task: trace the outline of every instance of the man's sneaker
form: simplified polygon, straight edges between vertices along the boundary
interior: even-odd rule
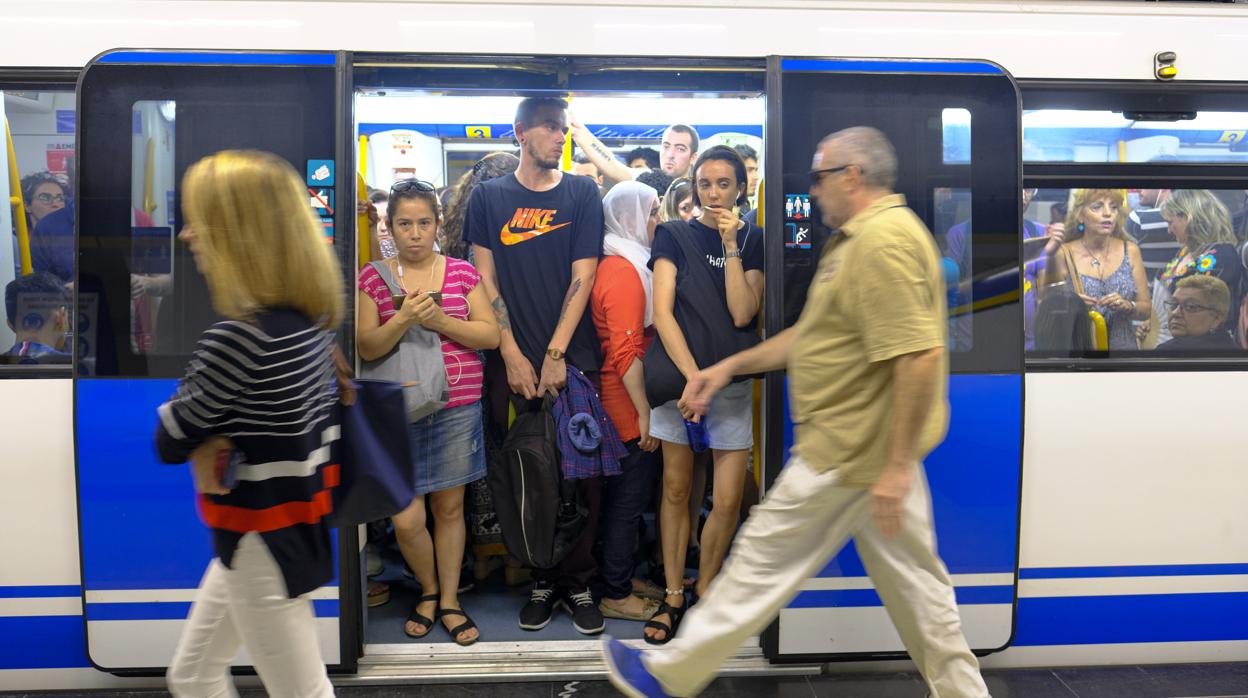
[[[630,698],[671,698],[661,687],[658,681],[645,666],[642,657],[642,651],[631,647],[609,636],[604,636],[601,647],[604,660],[608,670],[608,678],[615,688]]]
[[[572,617],[575,629],[582,634],[591,635],[601,633],[605,628],[605,622],[601,611],[593,599],[591,592],[583,585],[574,583],[569,585],[564,589],[559,602]]]
[[[547,582],[538,581],[533,584],[529,600],[521,610],[519,616],[519,625],[520,629],[536,631],[544,628],[550,621],[557,601],[554,586]]]

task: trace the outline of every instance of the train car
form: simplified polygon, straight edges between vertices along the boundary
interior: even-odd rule
[[[186,470],[157,466],[151,443],[156,405],[170,394],[198,334],[214,317],[188,252],[177,244],[179,179],[190,162],[224,147],[258,147],[278,153],[308,173],[309,196],[346,271],[372,254],[354,215],[360,176],[371,187],[411,174],[449,185],[483,153],[511,149],[510,114],[522,94],[565,95],[576,116],[617,152],[655,143],[667,123],[688,122],[710,140],[755,145],[762,165],[767,284],[762,332],[771,335],[796,320],[824,231],[807,196],[809,156],[821,135],[855,123],[878,126],[898,145],[899,188],[942,245],[949,279],[952,422],[949,437],[927,462],[941,552],[951,569],[969,641],[988,667],[1219,661],[1248,657],[1248,518],[1236,428],[1248,389],[1243,350],[1180,354],[1152,351],[1159,317],[1130,328],[1135,346],[1053,346],[1034,336],[1030,230],[1060,220],[1076,189],[1123,190],[1143,248],[1150,280],[1177,251],[1156,199],[1158,190],[1207,189],[1221,202],[1241,243],[1248,214],[1248,69],[1238,57],[1248,18],[1240,8],[1209,3],[940,2],[631,3],[549,0],[543,3],[167,2],[50,1],[9,7],[0,21],[0,73],[7,142],[3,186],[15,205],[0,214],[0,285],[42,269],[64,281],[39,303],[7,308],[0,349],[36,341],[49,304],[70,308],[66,355],[49,362],[0,364],[0,474],[6,484],[0,497],[0,690],[158,685],[211,549],[196,519]],[[411,584],[394,575],[390,605],[367,609],[362,532],[338,531],[339,577],[314,595],[323,654],[339,681],[495,681],[602,675],[595,640],[555,629],[527,634],[514,628],[520,592],[487,586],[464,597],[484,633],[472,649],[397,635]],[[899,641],[851,546],[816,576],[765,633],[740,651],[725,669],[743,673],[871,670],[904,658]],[[761,383],[758,465],[762,490],[782,468],[791,436],[782,373]],[[21,179],[45,172],[44,189],[23,191]],[[611,632],[637,638],[640,629],[612,625]]]

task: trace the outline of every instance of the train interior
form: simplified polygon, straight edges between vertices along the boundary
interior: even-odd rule
[[[481,94],[460,90],[359,85],[354,99],[360,173],[370,191],[387,192],[393,182],[415,176],[442,189],[453,185],[483,157],[496,152],[517,154],[512,123],[519,95],[502,91]],[[621,160],[638,148],[650,148],[656,158],[668,124],[687,123],[699,133],[699,151],[717,145],[747,145],[762,154],[766,112],[765,97],[759,92],[724,92],[697,89],[676,92],[584,90],[568,92],[571,119],[584,125]],[[470,542],[462,573],[463,603],[481,629],[482,642],[584,641],[562,612],[541,631],[520,630],[516,616],[528,598],[528,571],[513,566],[505,553],[495,519],[485,514],[469,516]],[[374,596],[385,593],[377,585],[387,585],[389,601],[368,610],[366,626],[366,654],[423,651],[403,634],[404,621],[420,593],[420,586],[402,559],[393,536],[382,533],[369,542],[366,555],[378,573],[369,577]],[[607,619],[606,632],[618,637],[641,638],[642,623]],[[483,481],[466,488],[472,511],[485,511],[490,496]],[[640,558],[652,561],[654,546],[653,517],[648,516]],[[450,643],[450,635],[438,629],[421,642]],[[594,176],[598,170],[573,162],[574,171]],[[569,137],[566,152],[573,157],[582,154]],[[615,182],[600,178],[604,195]],[[643,579],[653,565],[647,562],[638,569]]]

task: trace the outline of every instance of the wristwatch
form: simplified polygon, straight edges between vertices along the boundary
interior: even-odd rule
[[[564,352],[559,349],[554,347],[551,347],[546,350],[546,354],[552,359],[558,361],[563,360],[564,356]]]
[[[741,258],[741,252],[742,251],[738,250],[731,251],[725,252],[725,259],[730,258]]]

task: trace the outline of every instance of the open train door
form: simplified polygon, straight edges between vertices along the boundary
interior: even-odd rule
[[[993,63],[964,61],[769,58],[766,190],[767,278],[781,281],[768,284],[765,313],[770,336],[797,321],[822,244],[832,232],[822,228],[817,207],[808,197],[812,153],[823,136],[843,128],[865,124],[882,130],[896,146],[899,162],[897,189],[933,232],[941,249],[949,288],[951,373],[950,383],[951,423],[947,439],[927,460],[939,551],[952,574],[967,640],[978,654],[1002,649],[1012,641],[1016,591],[1021,482],[1023,314],[1019,294],[1021,205],[1020,98],[1012,77]],[[899,657],[904,649],[851,543],[811,580],[763,637],[764,650],[772,661],[801,661]],[[767,482],[781,469],[793,440],[784,377],[777,373],[766,380],[767,404],[786,408],[769,410],[767,434],[784,434],[784,438],[767,440]]]
[[[171,395],[201,332],[216,319],[206,286],[186,246],[174,242],[182,223],[178,191],[183,174],[197,159],[228,148],[255,148],[277,153],[307,176],[309,203],[321,216],[327,241],[351,270],[353,232],[337,202],[353,200],[342,189],[355,183],[348,150],[335,134],[348,133],[337,105],[347,105],[339,78],[350,81],[344,54],[120,51],[101,55],[85,69],[79,81],[79,208],[77,294],[84,304],[76,330],[75,437],[83,588],[88,657],[105,671],[162,671],[168,665],[199,581],[212,555],[209,531],[197,518],[191,474],[186,467],[164,467],[156,459],[153,442],[157,406]],[[359,644],[353,625],[339,623],[340,611],[359,601],[358,590],[334,581],[312,594],[323,655],[329,665],[353,670]],[[339,539],[340,550],[354,545],[352,530]]]

